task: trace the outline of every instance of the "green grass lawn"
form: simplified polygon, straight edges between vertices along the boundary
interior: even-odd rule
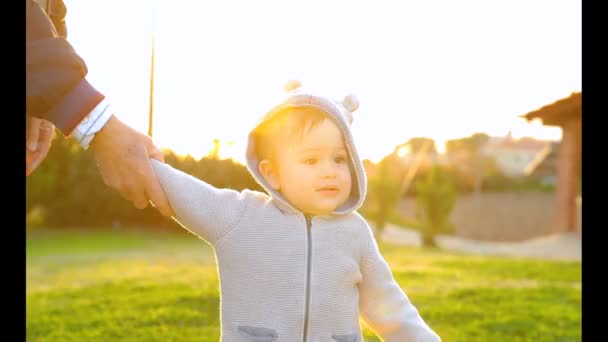
[[[26,324],[28,341],[219,341],[219,292],[213,251],[209,245],[186,232],[175,234],[141,231],[128,232],[46,231],[27,233]],[[381,249],[399,283],[431,327],[446,341],[581,341],[581,262],[555,262],[482,257],[382,244]],[[365,341],[380,341],[370,330],[364,328]]]

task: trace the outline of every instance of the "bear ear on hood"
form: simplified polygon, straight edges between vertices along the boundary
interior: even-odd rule
[[[302,85],[300,81],[296,80],[288,80],[286,83],[284,88],[287,93],[289,93],[293,92],[298,89],[301,88]]]
[[[353,114],[359,107],[359,102],[357,97],[353,94],[349,94],[342,100],[341,104],[346,110],[345,116],[348,123],[352,125],[353,119]],[[302,88],[302,83],[298,80],[293,79],[287,81],[284,87],[286,93],[291,94],[297,93],[298,90]]]
[[[349,111],[352,113],[352,112],[356,111],[359,107],[359,102],[356,96],[349,94],[344,98],[343,103],[344,107]]]
[[[353,120],[353,112],[355,112],[359,107],[359,102],[356,96],[350,94],[346,96],[342,102],[342,104],[346,110],[346,118],[349,124],[352,124]]]

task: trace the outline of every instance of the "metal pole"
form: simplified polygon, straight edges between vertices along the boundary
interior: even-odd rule
[[[155,63],[155,32],[156,10],[155,6],[157,1],[151,1],[151,18],[152,22],[151,29],[151,55],[150,78],[150,84],[149,107],[149,115],[148,130],[148,134],[151,138],[153,135],[153,131],[154,97],[154,85]]]
[[[154,88],[154,54],[155,50],[154,37],[154,30],[152,33],[152,42],[151,65],[151,69],[150,86],[149,109],[149,119],[148,134],[151,138],[152,137],[153,133],[153,110]]]

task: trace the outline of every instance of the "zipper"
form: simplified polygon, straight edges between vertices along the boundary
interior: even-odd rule
[[[305,312],[303,333],[303,337],[302,342],[307,342],[307,334],[309,317],[310,293],[310,284],[311,262],[312,245],[311,238],[311,216],[306,215],[307,241],[307,268],[306,283],[306,287],[305,294],[306,292],[305,303]]]

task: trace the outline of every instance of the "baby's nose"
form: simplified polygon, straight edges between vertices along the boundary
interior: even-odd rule
[[[336,167],[332,164],[334,163],[324,162],[322,166],[321,174],[323,177],[324,178],[335,178],[336,174]]]

